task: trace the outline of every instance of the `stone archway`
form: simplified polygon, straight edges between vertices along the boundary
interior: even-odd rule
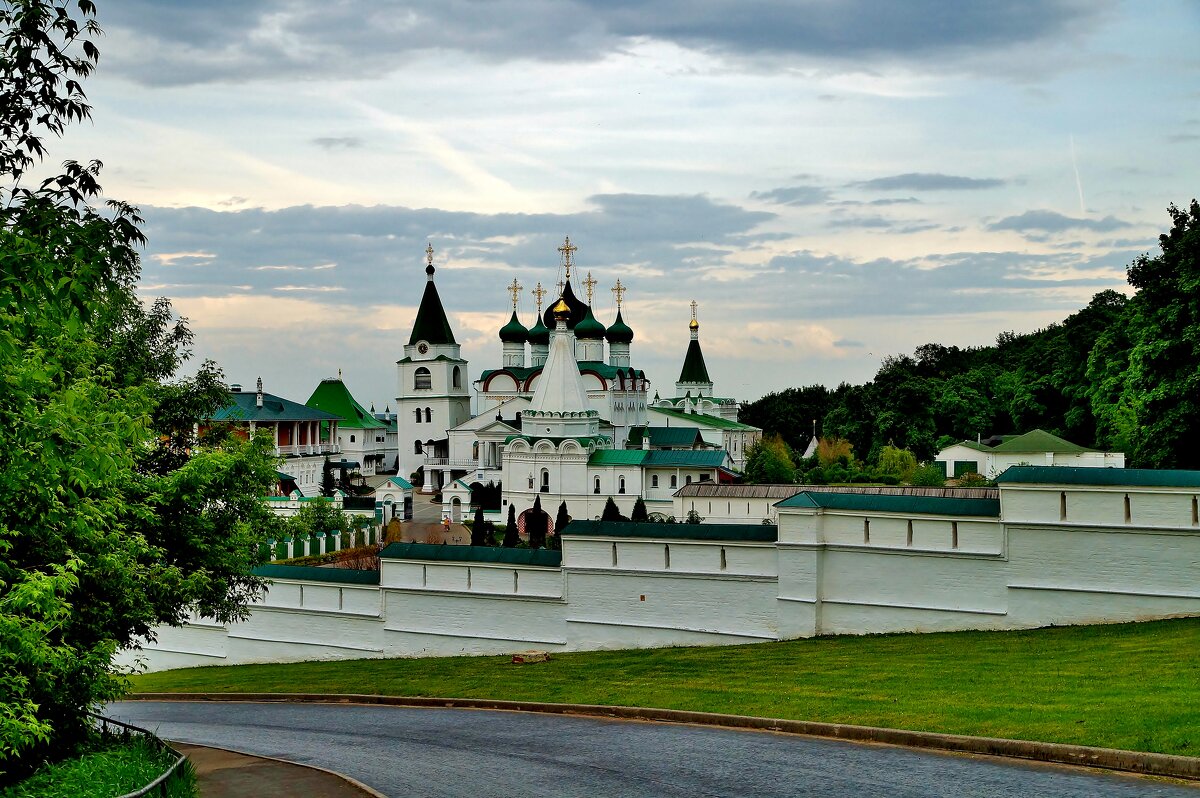
[[[462,505],[459,497],[456,496],[451,499],[451,523],[458,524],[462,522]]]

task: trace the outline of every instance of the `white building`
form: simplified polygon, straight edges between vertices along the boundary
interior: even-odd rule
[[[963,441],[945,448],[937,454],[936,462],[944,465],[948,479],[975,472],[992,480],[1013,465],[1054,465],[1088,467],[1124,468],[1125,460],[1124,453],[1093,450],[1070,442],[1040,429],[1036,429],[1023,435],[1008,437],[993,445],[968,441]]]

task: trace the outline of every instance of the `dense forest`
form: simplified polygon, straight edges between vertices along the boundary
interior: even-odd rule
[[[1126,270],[1135,292],[1131,298],[1110,289],[1095,295],[1088,305],[1061,322],[1028,334],[1000,333],[995,345],[963,348],[930,343],[919,347],[913,354],[886,357],[873,380],[862,385],[806,386],[769,394],[743,407],[740,420],[763,428],[766,435],[778,435],[797,454],[807,447],[815,419],[819,437],[847,439],[856,457],[874,464],[886,445],[906,449],[924,462],[950,442],[1041,428],[1082,445],[1125,452],[1130,466],[1169,468],[1200,468],[1200,205],[1194,199],[1186,210],[1170,206],[1171,230],[1160,237],[1160,254],[1139,256]]]

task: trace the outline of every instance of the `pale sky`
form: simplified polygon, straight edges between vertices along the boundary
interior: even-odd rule
[[[718,394],[747,400],[791,386],[870,379],[883,357],[928,342],[987,345],[1003,330],[1029,331],[1062,319],[1104,288],[1125,289],[1124,268],[1138,253],[1156,250],[1169,202],[1183,205],[1200,191],[1200,11],[1194,2],[846,0],[527,0],[404,2],[100,0],[101,67],[86,84],[94,118],[51,146],[51,160],[100,158],[106,194],[140,205],[148,223],[142,292],[169,297],[197,332],[195,355],[218,360],[228,378],[300,401],[338,368],[359,401],[381,408],[396,396],[395,373],[423,286],[425,242],[434,246],[438,286],[473,377],[501,360],[497,332],[512,308],[505,287],[515,277],[524,285],[520,318],[533,321],[532,285],[558,281],[558,245],[570,234],[580,272],[596,276],[599,321],[612,323],[614,280],[628,285],[624,317],[635,332],[632,362],[670,395],[688,342],[689,301],[698,300],[702,343]]]

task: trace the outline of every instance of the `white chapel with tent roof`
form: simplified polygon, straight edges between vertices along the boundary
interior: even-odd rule
[[[551,519],[562,501],[573,519],[597,519],[610,495],[626,516],[640,496],[650,512],[671,513],[673,492],[687,483],[728,481],[743,465],[745,448],[762,435],[760,429],[737,422],[737,401],[715,398],[699,341],[696,305],[693,301],[689,344],[673,399],[647,398],[651,382],[633,363],[634,330],[624,320],[626,286],[618,279],[612,287],[617,313],[607,328],[597,317],[594,307],[596,280],[590,271],[580,280],[574,257],[577,247],[567,238],[559,249],[559,279],[555,298],[537,281],[532,293],[537,308],[533,326],[526,327],[519,318],[520,281],[507,285],[513,313],[498,333],[502,346],[502,362],[472,382],[436,286],[433,246],[426,247],[426,284],[403,357],[398,362],[396,413],[400,476],[416,474],[423,493],[442,492],[444,515],[459,521],[470,507],[472,489],[492,482],[503,486],[499,521],[513,504],[519,517],[539,500]],[[585,303],[576,292],[576,282],[584,287]],[[477,413],[470,413],[472,387]]]

